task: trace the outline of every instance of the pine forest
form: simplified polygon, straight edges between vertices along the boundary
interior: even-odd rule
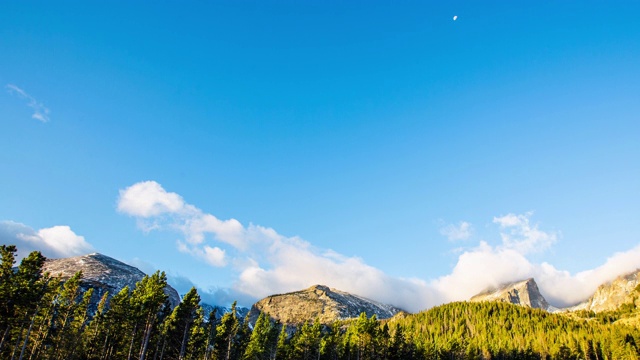
[[[279,324],[262,312],[252,325],[247,318],[239,318],[234,304],[230,312],[221,316],[203,311],[197,289],[192,288],[175,308],[171,308],[164,290],[167,283],[166,275],[161,271],[145,277],[132,288],[125,288],[117,294],[105,294],[97,305],[91,303],[92,290],[83,291],[80,287],[82,272],[64,282],[41,271],[46,258],[34,251],[16,266],[15,261],[17,250],[15,246],[4,245],[0,247],[2,259],[0,275],[0,358],[16,360],[37,359],[63,360],[70,359],[135,359],[164,360],[179,359],[238,360],[242,359],[271,360],[301,359],[305,360],[428,359],[566,359],[612,360],[639,358],[640,332],[632,320],[636,310],[633,304],[612,312],[602,313],[577,312],[556,314],[504,303],[480,303],[458,302],[435,307],[417,314],[402,313],[384,322],[361,313],[360,318],[323,324],[316,320],[293,326]]]

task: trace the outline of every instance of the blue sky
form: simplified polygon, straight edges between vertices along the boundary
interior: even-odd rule
[[[640,35],[640,4],[631,1],[495,2],[312,2],[308,1],[111,3],[4,1],[0,7],[0,241],[58,256],[97,251],[149,270],[165,269],[182,292],[191,282],[221,302],[237,297],[246,302],[272,292],[293,290],[319,282],[415,310],[469,296],[482,287],[535,275],[544,294],[561,306],[578,301],[602,281],[640,266],[638,219],[640,215]]]

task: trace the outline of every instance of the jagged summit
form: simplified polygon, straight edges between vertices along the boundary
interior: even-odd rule
[[[63,279],[67,279],[74,275],[77,271],[82,271],[83,275],[81,282],[83,289],[94,288],[94,297],[96,303],[107,290],[111,297],[128,285],[132,290],[136,283],[141,280],[146,275],[141,270],[105,255],[98,253],[94,253],[85,255],[67,258],[57,259],[48,259],[43,266],[43,272],[48,272],[54,275],[60,275]],[[180,303],[180,298],[176,290],[167,285],[165,291],[173,307]]]
[[[640,268],[630,273],[619,276],[614,280],[599,286],[594,294],[584,302],[568,309],[570,310],[585,310],[599,312],[611,310],[615,310],[623,304],[628,303],[633,303],[638,295],[637,287],[640,285]]]
[[[521,306],[546,310],[551,310],[556,309],[551,306],[541,294],[535,281],[532,277],[518,282],[504,284],[496,288],[486,290],[477,295],[474,296],[469,300],[473,302],[488,301],[497,301],[506,302]]]
[[[386,319],[391,317],[402,310],[395,307],[370,300],[360,296],[334,289],[324,285],[314,285],[304,290],[283,294],[269,296],[259,301],[253,305],[249,314],[250,318],[255,321],[260,312],[266,312],[275,320],[291,325],[300,324],[306,321],[314,321],[317,317],[321,323],[326,324],[339,320],[358,317],[363,312],[370,316],[375,315],[380,319]]]

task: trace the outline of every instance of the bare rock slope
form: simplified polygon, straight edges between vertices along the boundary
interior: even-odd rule
[[[636,289],[640,283],[640,271],[636,271],[619,277],[610,282],[600,285],[594,294],[589,299],[582,303],[569,309],[570,310],[584,310],[598,312],[618,309],[622,304],[631,303],[637,300],[638,292]]]
[[[363,311],[369,317],[375,314],[378,319],[386,319],[391,317],[402,310],[392,306],[380,303],[359,296],[320,285],[316,285],[307,289],[290,293],[270,296],[259,301],[252,306],[249,316],[253,323],[261,312],[266,312],[273,319],[288,325],[297,325],[309,321],[314,321],[317,317],[322,324],[328,324],[340,320],[358,317]]]
[[[506,284],[494,289],[490,289],[472,297],[470,301],[474,302],[493,301],[505,302],[526,307],[542,309],[549,311],[553,309],[539,291],[538,287],[534,279],[530,278],[525,280],[513,283]]]
[[[70,279],[77,271],[82,271],[83,275],[81,282],[81,287],[86,291],[89,287],[94,289],[92,303],[96,304],[105,292],[109,292],[111,297],[127,286],[133,289],[136,283],[141,280],[145,275],[141,270],[107,256],[97,253],[93,253],[87,255],[68,258],[56,259],[50,259],[45,262],[43,269],[44,272],[48,272],[55,276],[59,274],[63,280]],[[166,286],[165,291],[173,307],[177,306],[180,302],[180,298],[176,290],[170,286]]]

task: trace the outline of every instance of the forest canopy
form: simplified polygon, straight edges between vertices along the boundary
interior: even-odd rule
[[[82,288],[82,272],[65,280],[42,271],[46,258],[40,252],[32,252],[16,266],[15,261],[17,250],[14,245],[1,245],[0,250],[0,359],[224,359],[332,359],[599,359],[639,359],[640,331],[631,322],[616,321],[637,313],[635,305],[629,304],[616,311],[603,314],[580,313],[559,314],[502,303],[476,303],[460,302],[443,305],[417,314],[403,314],[384,321],[362,314],[356,319],[348,319],[325,325],[312,319],[302,324],[281,324],[262,312],[253,324],[247,318],[239,318],[235,302],[229,312],[217,317],[214,311],[205,315],[197,290],[193,288],[184,295],[180,304],[172,308],[163,289],[168,285],[165,273],[159,271],[145,277],[132,288],[126,287],[116,294],[104,294],[96,305],[91,300],[93,289]]]

